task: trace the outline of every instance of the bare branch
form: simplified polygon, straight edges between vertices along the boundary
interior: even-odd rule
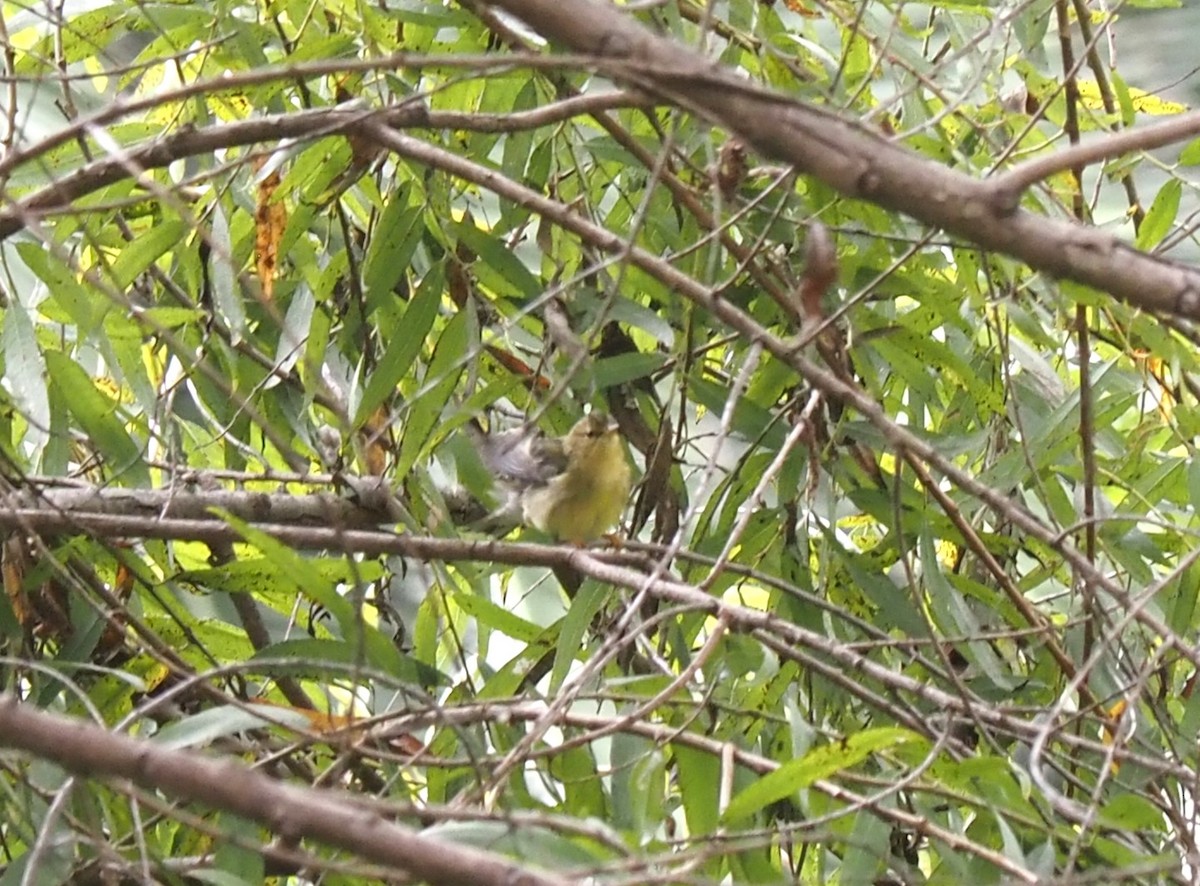
[[[111,733],[94,725],[41,712],[7,694],[0,697],[0,744],[32,753],[40,759],[52,760],[81,776],[128,779],[140,785],[237,814],[260,823],[290,840],[312,839],[353,852],[365,859],[388,865],[434,883],[470,886],[559,886],[569,881],[524,867],[500,855],[428,837],[347,801],[344,793],[285,784],[231,760],[221,760]]]
[[[1168,145],[1200,133],[1200,111],[1191,111],[1156,124],[1105,135],[1051,154],[1026,161],[990,181],[995,187],[1012,195],[1013,199],[1033,184],[1057,173],[1076,168],[1080,169],[1095,163],[1110,160],[1135,151],[1144,151]]]
[[[1156,259],[1104,232],[1072,222],[1038,216],[1016,207],[1019,194],[990,182],[982,182],[921,157],[846,119],[748,82],[692,50],[649,31],[616,6],[596,0],[496,0],[498,4],[549,38],[579,52],[595,54],[597,66],[652,94],[680,104],[733,131],[762,155],[791,163],[845,195],[868,200],[991,249],[1019,258],[1036,270],[1084,283],[1142,308],[1200,319],[1200,270]]]
[[[132,171],[162,168],[181,159],[245,145],[274,145],[286,139],[313,139],[336,134],[369,116],[399,128],[458,129],[485,132],[513,132],[561,122],[578,114],[647,104],[646,99],[622,91],[576,97],[528,111],[511,114],[475,114],[428,110],[419,100],[395,107],[378,110],[334,108],[301,111],[181,131],[139,147],[131,147],[123,157],[107,156],[84,166],[39,191],[0,210],[0,241],[24,227],[29,217],[56,210],[67,209],[75,199],[132,176]]]

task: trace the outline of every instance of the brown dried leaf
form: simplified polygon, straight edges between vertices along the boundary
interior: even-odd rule
[[[281,180],[280,172],[276,169],[261,180],[258,186],[255,218],[256,224],[255,249],[257,271],[264,299],[269,302],[273,299],[274,283],[278,268],[278,249],[287,224],[287,212],[282,202],[273,198]]]

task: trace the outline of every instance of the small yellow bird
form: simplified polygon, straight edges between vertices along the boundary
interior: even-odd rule
[[[550,439],[521,430],[486,437],[477,442],[484,463],[502,483],[512,488],[518,497],[524,522],[557,538],[580,546],[601,536],[619,521],[631,491],[632,477],[624,443],[613,420],[603,413],[593,412],[576,423],[564,438]]]

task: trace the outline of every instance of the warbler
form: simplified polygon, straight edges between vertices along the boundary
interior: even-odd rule
[[[559,539],[580,546],[601,536],[617,523],[630,495],[632,476],[624,443],[613,420],[603,413],[593,412],[576,423],[564,438],[550,438],[520,430],[477,438],[477,444],[482,460],[502,484],[510,488],[517,497],[524,522]]]

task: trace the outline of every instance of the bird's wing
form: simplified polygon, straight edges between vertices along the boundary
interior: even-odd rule
[[[544,485],[565,470],[567,458],[560,440],[543,437],[539,432],[524,429],[484,436],[476,441],[479,454],[484,463],[498,480],[518,487],[526,488]]]

